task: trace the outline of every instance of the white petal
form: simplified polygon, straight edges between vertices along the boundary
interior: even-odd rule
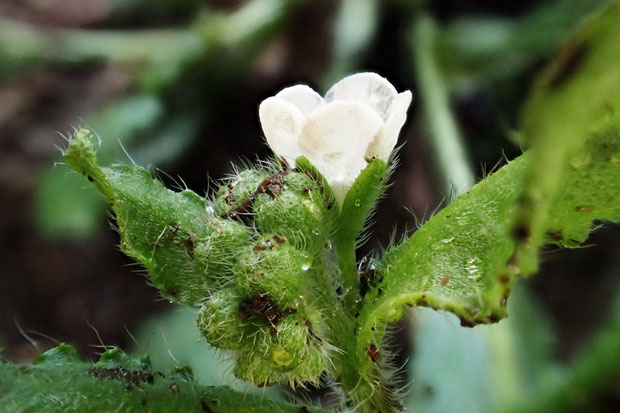
[[[355,179],[367,164],[365,157],[368,146],[375,138],[383,126],[383,121],[372,109],[362,103],[354,101],[334,101],[312,113],[308,119],[299,140],[299,147],[304,155],[320,170],[332,187],[337,198],[341,202]]]
[[[383,120],[387,120],[389,109],[398,93],[392,84],[384,78],[375,73],[359,73],[344,78],[329,89],[325,96],[325,102],[329,102],[337,100],[351,100],[360,101],[371,107],[381,116]]]
[[[294,166],[295,159],[302,154],[298,146],[298,141],[307,118],[292,104],[282,99],[275,97],[271,97],[264,100],[259,107],[259,119],[268,144],[275,154],[282,157],[292,166]]]
[[[326,105],[324,99],[314,90],[306,85],[301,85],[301,84],[286,88],[279,92],[276,97],[283,99],[297,107],[306,118],[311,112],[312,112],[320,107]]]
[[[407,111],[410,105],[412,99],[412,95],[410,91],[406,91],[399,94],[394,100],[388,111],[388,117],[381,131],[369,146],[366,155],[369,158],[377,157],[387,162],[392,151],[396,145],[400,131],[406,120],[407,115]]]

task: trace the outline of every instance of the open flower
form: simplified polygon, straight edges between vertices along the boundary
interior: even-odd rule
[[[406,119],[406,113],[412,98],[410,90],[400,93],[384,78],[374,73],[359,73],[343,79],[330,88],[324,98],[306,85],[297,85],[286,88],[261,103],[259,110],[259,117],[267,142],[275,154],[285,159],[290,165],[294,165],[296,158],[303,155],[324,175],[341,205],[357,176],[367,166],[367,161],[376,157],[387,162],[396,144],[400,130]]]

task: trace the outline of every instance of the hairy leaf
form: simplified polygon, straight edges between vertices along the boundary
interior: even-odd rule
[[[365,296],[366,304],[358,319],[357,359],[368,366],[372,364],[366,349],[380,344],[386,323],[400,318],[403,305],[422,305],[455,313],[464,325],[495,322],[505,316],[506,301],[515,276],[529,273],[534,269],[537,250],[546,242],[554,242],[564,246],[577,246],[586,239],[594,220],[620,221],[620,73],[612,62],[620,60],[619,25],[620,12],[617,4],[587,26],[585,34],[589,48],[579,66],[574,75],[568,72],[556,91],[546,82],[546,91],[536,90],[526,112],[525,128],[535,148],[516,159],[478,184],[435,216],[408,239],[388,252],[378,269],[379,286]],[[527,250],[525,254],[515,255],[517,245]],[[581,101],[578,90],[584,93]]]
[[[122,412],[146,411],[153,412],[199,412],[226,413],[230,412],[251,413],[273,412],[284,413],[297,413],[301,411],[318,412],[322,410],[267,399],[258,396],[236,392],[227,387],[202,386],[194,382],[190,368],[178,368],[166,375],[151,368],[148,358],[137,360],[123,354],[116,348],[105,352],[96,364],[79,361],[74,348],[63,343],[41,355],[39,362],[32,366],[11,364],[0,361],[0,406],[7,412],[103,412],[107,411]]]
[[[620,131],[620,64],[620,3],[614,2],[611,6],[586,21],[581,31],[561,48],[558,57],[541,76],[534,88],[523,112],[523,130],[525,137],[532,146],[532,162],[525,178],[526,185],[520,198],[514,231],[518,245],[514,260],[523,276],[537,271],[537,250],[544,241],[546,231],[552,231],[548,236],[566,246],[574,246],[587,238],[588,224],[592,219],[618,219],[613,214],[620,182],[620,158],[618,154],[618,135]],[[594,198],[586,196],[587,188],[574,188],[571,174],[576,168],[585,177],[580,181],[582,186],[598,186],[607,181],[610,185],[601,187]],[[567,191],[572,194],[570,201],[574,203],[572,212],[567,208],[557,209],[558,199],[567,199]],[[590,163],[606,165],[603,169],[594,171],[589,170]],[[550,219],[555,226],[549,227]],[[582,149],[585,141],[587,149]],[[567,216],[562,211],[571,212]],[[607,179],[604,175],[612,175]]]
[[[92,146],[92,136],[87,128],[76,133],[65,153],[65,162],[69,167],[87,177],[107,199],[113,211],[121,238],[121,248],[126,254],[140,262],[147,270],[153,283],[167,298],[194,306],[207,297],[210,290],[227,281],[220,278],[234,265],[239,248],[249,243],[248,227],[236,222],[216,218],[208,208],[204,199],[189,190],[174,192],[167,189],[144,168],[118,165],[107,168],[99,167]]]

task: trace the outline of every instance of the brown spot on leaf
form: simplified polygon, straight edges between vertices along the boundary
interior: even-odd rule
[[[530,240],[531,238],[530,228],[524,223],[519,223],[519,224],[515,226],[512,233],[514,238],[518,241],[521,242],[526,242]]]
[[[547,238],[555,242],[559,242],[563,241],[563,232],[560,228],[560,230],[548,230],[546,233]]]
[[[380,354],[377,348],[374,344],[371,344],[366,350],[367,353],[372,361],[372,362],[376,362],[380,357]]]
[[[87,374],[93,377],[105,379],[120,380],[126,382],[126,390],[131,390],[135,387],[139,387],[141,383],[153,383],[154,379],[153,373],[136,370],[127,369],[119,366],[120,367],[110,368],[94,367],[87,370]]]

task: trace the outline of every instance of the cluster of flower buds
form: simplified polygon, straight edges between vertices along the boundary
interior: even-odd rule
[[[323,333],[327,323],[323,319],[326,309],[320,307],[321,295],[326,293],[316,281],[327,272],[330,241],[341,219],[340,210],[348,191],[361,171],[376,157],[388,163],[412,97],[408,91],[399,94],[387,80],[373,73],[361,73],[344,79],[332,87],[324,98],[304,84],[286,88],[260,105],[259,114],[267,142],[280,160],[280,167],[271,171],[254,169],[242,171],[221,186],[211,205],[217,218],[245,225],[250,229],[251,243],[238,251],[220,289],[211,292],[201,311],[198,322],[202,333],[211,344],[222,349],[232,350],[236,356],[235,374],[258,385],[277,382],[315,382],[328,364],[328,344]],[[201,255],[211,262],[213,255]]]
[[[232,264],[219,283],[222,287],[211,292],[201,310],[198,321],[201,332],[213,346],[234,352],[236,359],[235,375],[259,385],[267,385],[276,382],[315,382],[328,364],[327,344],[321,340],[321,310],[315,306],[317,293],[313,274],[322,270],[322,251],[334,229],[334,206],[319,180],[310,174],[285,167],[271,171],[252,169],[243,171],[223,184],[212,203],[212,208],[217,219],[246,226],[250,235],[250,243],[238,251]],[[210,261],[213,255],[201,253],[203,259]]]

